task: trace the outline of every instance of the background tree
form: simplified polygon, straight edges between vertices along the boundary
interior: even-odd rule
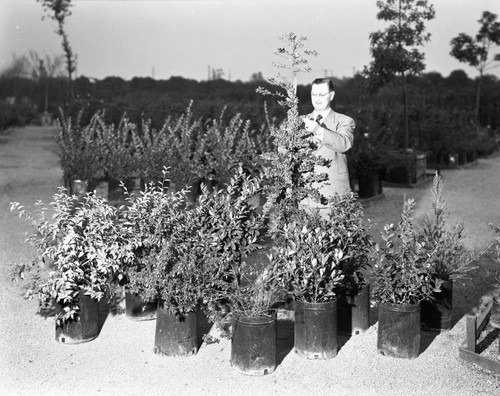
[[[258,71],[260,72],[253,73],[250,78],[249,81],[253,83],[257,82],[258,83],[265,81],[265,79],[262,73],[262,72]]]
[[[62,45],[66,61],[66,67],[68,75],[69,98],[72,102],[74,98],[73,85],[73,74],[76,70],[76,56],[71,48],[65,28],[66,19],[71,15],[71,0],[36,0],[42,4],[44,10],[51,19],[56,21],[58,25],[56,32],[62,39]]]
[[[11,63],[1,71],[1,78],[7,80],[11,80],[13,89],[12,92],[12,96],[17,100],[19,96],[18,92],[19,80],[25,78],[29,76],[28,65],[28,61],[25,55],[19,56],[13,53]]]
[[[494,47],[500,45],[500,22],[497,21],[497,15],[484,10],[482,17],[478,21],[481,26],[479,31],[475,39],[465,33],[461,33],[456,37],[451,40],[450,44],[452,48],[450,54],[460,62],[464,62],[475,68],[479,71],[479,76],[476,93],[475,116],[476,123],[479,124],[479,114],[481,90],[483,81],[483,76],[486,71],[494,67],[492,64],[494,60],[500,60],[500,54],[498,54],[491,60],[489,60],[490,50]]]
[[[25,78],[29,76],[29,72],[28,61],[27,57],[24,55],[20,56],[12,52],[12,56],[10,64],[3,68],[1,72],[1,78]]]
[[[370,33],[370,48],[373,60],[364,72],[370,78],[370,86],[372,90],[376,90],[398,76],[402,87],[404,107],[404,147],[406,151],[409,145],[408,110],[408,94],[406,78],[408,74],[418,74],[425,69],[424,54],[417,49],[430,39],[430,33],[425,32],[425,22],[435,18],[435,12],[433,6],[426,0],[382,0],[377,2],[377,6],[380,10],[377,14],[377,19],[389,22],[389,26],[385,30]]]
[[[50,55],[46,54],[43,58],[35,51],[31,50],[29,53],[29,61],[31,69],[31,73],[32,77],[40,82],[44,88],[44,112],[48,113],[49,78],[53,78],[59,76],[61,71],[61,68],[64,62],[63,56],[57,55]]]

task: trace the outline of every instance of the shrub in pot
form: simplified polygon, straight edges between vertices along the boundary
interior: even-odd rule
[[[133,136],[137,126],[124,117],[116,128],[114,124],[108,124],[98,115],[96,115],[97,133],[96,142],[102,157],[102,161],[108,185],[108,191],[106,197],[111,201],[123,201],[125,197],[122,190],[119,183],[123,181],[129,192],[140,191],[141,185],[139,174],[139,157],[134,144]]]
[[[384,355],[403,358],[412,358],[417,357],[420,351],[420,313],[421,301],[428,299],[434,293],[439,292],[442,281],[432,276],[429,265],[434,253],[425,249],[424,243],[418,240],[413,217],[414,199],[405,201],[400,221],[396,227],[392,224],[384,226],[381,236],[383,244],[376,244],[373,248],[371,254],[373,259],[371,279],[372,292],[375,299],[379,304],[379,313],[377,347],[379,352]]]
[[[390,183],[401,184],[414,184],[420,182],[425,178],[426,161],[427,153],[420,153],[416,152],[411,149],[407,149],[406,151],[398,151],[396,150],[386,151],[387,158],[385,161],[384,180]]]
[[[85,126],[81,126],[81,119],[83,112],[79,113],[77,119],[73,121],[70,116],[66,119],[62,111],[60,117],[57,121],[57,132],[56,139],[59,149],[60,161],[63,172],[65,185],[69,190],[70,194],[83,195],[87,192],[92,192],[98,183],[105,179],[104,157],[99,143],[97,130],[99,125],[100,116],[97,112],[90,120],[89,124]]]
[[[152,128],[149,121],[143,121],[140,128],[134,128],[131,130],[133,143],[140,171],[140,176],[146,184],[163,180],[163,172],[166,167],[170,169],[169,176],[175,180],[176,169],[171,168],[172,162],[176,160],[174,157],[174,146],[173,135],[168,132],[171,130],[172,119],[167,118],[162,128],[158,130]],[[188,167],[183,170],[189,172]]]
[[[214,318],[219,327],[226,331],[226,336],[231,337],[231,365],[236,371],[248,375],[267,375],[275,371],[277,364],[277,313],[276,304],[280,299],[281,295],[276,285],[274,277],[268,269],[259,269],[258,273],[243,262],[235,273],[228,272],[232,280],[226,281],[215,296],[219,296],[220,300],[211,305],[212,309],[216,307]],[[224,316],[224,310],[216,303],[221,303],[229,309],[229,316]],[[231,324],[229,334],[223,325]]]
[[[117,210],[100,197],[88,193],[79,199],[75,196],[68,196],[62,187],[53,197],[50,210],[39,200],[35,205],[35,215],[31,214],[17,202],[11,203],[11,210],[16,211],[34,227],[36,231],[27,241],[38,250],[38,255],[30,265],[17,265],[14,271],[16,275],[27,280],[28,286],[26,297],[39,300],[40,310],[56,306],[56,340],[66,343],[77,343],[89,341],[97,337],[99,332],[98,307],[97,302],[107,295],[111,296],[115,289],[115,281],[119,278],[121,271],[121,263],[126,253],[126,241],[122,239],[116,225]],[[92,312],[92,317],[84,306]]]
[[[176,118],[168,117],[160,129],[153,128],[149,120],[142,121],[140,131],[134,130],[132,134],[134,144],[138,158],[141,177],[148,183],[157,181],[162,179],[162,172],[165,167],[169,168],[170,184],[180,190],[189,186],[190,188],[187,198],[192,202],[196,201],[199,194],[199,170],[205,166],[204,156],[206,147],[200,142],[204,132],[201,119],[195,120],[191,111],[192,101],[187,108],[184,114]]]
[[[230,117],[226,114],[226,108],[224,108],[221,113],[218,119],[213,119],[209,123],[205,123],[203,133],[199,134],[196,144],[195,157],[198,159],[196,168],[196,172],[199,179],[210,187],[222,186],[229,183],[236,169],[243,167],[249,169],[253,168],[256,164],[260,152],[266,145],[256,137],[257,133],[252,129],[250,120],[244,120],[240,113]]]
[[[156,325],[154,353],[171,356],[188,356],[198,353],[198,310],[206,290],[206,284],[203,253],[197,236],[197,226],[195,208],[185,205],[187,190],[171,193],[163,182],[149,184],[139,196],[129,197],[129,206],[126,211],[125,233],[130,236],[134,258],[125,268],[126,290],[139,296],[146,302],[157,302]]]
[[[347,252],[347,241],[343,235],[335,235],[335,224],[322,217],[318,212],[302,209],[298,209],[282,226],[282,230],[276,239],[271,257],[272,270],[279,278],[281,285],[295,299],[295,352],[308,358],[315,359],[331,358],[337,355],[337,295],[345,278],[341,262]]]
[[[211,194],[205,186],[198,202],[197,211],[199,237],[204,254],[208,293],[205,299],[211,319],[223,330],[223,334],[231,338],[231,365],[236,371],[249,375],[262,375],[272,373],[276,367],[276,340],[277,318],[274,306],[279,297],[279,292],[272,273],[268,271],[268,263],[254,255],[262,246],[265,215],[252,205],[251,198],[261,192],[260,178],[246,175],[240,170],[232,178],[225,190],[216,190]]]
[[[344,252],[340,265],[344,275],[342,285],[337,294],[338,300],[338,332],[351,335],[358,334],[367,330],[370,325],[370,287],[368,278],[370,265],[370,252],[373,242],[368,232],[371,225],[370,221],[365,221],[363,207],[352,192],[342,195],[337,195],[329,200],[330,212],[329,219],[332,231],[336,237],[337,247],[341,247]]]
[[[385,164],[383,154],[388,149],[376,140],[372,139],[370,134],[365,133],[347,153],[349,170],[351,174],[357,178],[358,182],[358,196],[361,198],[366,198],[377,195],[382,193],[382,186],[380,178],[380,173]]]
[[[464,224],[460,223],[452,227],[448,224],[447,219],[448,214],[443,194],[442,178],[436,173],[434,177],[432,193],[433,197],[431,211],[425,220],[418,234],[418,240],[431,258],[429,262],[430,273],[433,278],[438,279],[442,282],[440,292],[432,294],[430,299],[422,302],[421,320],[424,329],[439,330],[449,330],[452,326],[453,289],[454,281],[465,277],[468,272],[474,269],[470,264],[477,258],[475,253],[466,249],[464,242],[466,232]]]
[[[124,240],[130,241],[128,245],[130,252],[129,259],[123,264],[124,276],[122,283],[125,289],[126,299],[126,315],[133,320],[146,320],[155,318],[158,301],[149,281],[150,271],[157,270],[152,265],[156,265],[157,257],[161,252],[165,243],[178,231],[178,223],[186,222],[187,214],[183,212],[186,191],[173,192],[168,188],[167,169],[163,171],[163,181],[151,182],[145,186],[144,191],[140,194],[130,195],[125,187],[124,192],[127,204],[122,208],[120,219],[120,232]],[[146,295],[146,299],[142,298]]]
[[[500,271],[497,271],[494,276],[495,284],[495,293],[493,298],[491,314],[489,323],[493,327],[500,329]],[[500,229],[494,225],[490,223],[490,227],[491,227],[495,234],[495,240],[493,244],[494,250],[494,259],[497,264],[500,265]],[[498,358],[500,359],[500,349]]]
[[[198,317],[200,305],[206,292],[205,285],[204,258],[196,247],[197,242],[192,239],[192,221],[189,221],[189,211],[183,224],[176,224],[180,227],[175,230],[171,238],[164,241],[161,251],[157,254],[150,256],[145,268],[138,274],[141,278],[137,277],[133,282],[142,286],[143,290],[141,294],[147,300],[157,299],[158,303],[154,350],[157,354],[172,356],[189,356],[197,353],[199,340],[198,333]]]

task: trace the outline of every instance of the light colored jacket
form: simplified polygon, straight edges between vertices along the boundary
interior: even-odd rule
[[[328,167],[316,166],[315,173],[327,173],[329,179],[320,185],[319,192],[326,197],[333,197],[336,193],[343,194],[351,191],[347,163],[347,159],[345,153],[353,146],[355,123],[353,119],[345,115],[336,112],[331,109],[319,122],[320,125],[313,131],[315,135],[320,141],[319,147],[315,154],[331,161]],[[317,202],[312,202],[309,199],[308,206],[315,207],[323,207]],[[308,116],[315,117],[315,112],[308,114]]]

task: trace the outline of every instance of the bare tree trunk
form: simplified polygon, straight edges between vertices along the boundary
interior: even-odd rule
[[[64,19],[58,19],[59,27],[58,33],[62,38],[62,45],[63,49],[66,59],[66,66],[68,74],[68,84],[69,84],[68,88],[69,90],[68,94],[69,98],[69,102],[72,103],[74,99],[73,82],[73,73],[75,69],[76,58],[72,50],[66,33],[64,29]]]
[[[405,152],[408,150],[409,146],[409,117],[408,112],[409,114],[408,105],[408,96],[406,78],[406,77],[403,71],[402,76],[403,91],[404,109],[404,146]]]
[[[72,103],[74,99],[73,80],[73,74],[75,67],[74,56],[68,42],[66,34],[63,34],[63,48],[65,52],[66,56],[67,67],[68,75],[69,93],[69,97],[70,103]]]
[[[477,86],[476,96],[475,115],[475,122],[478,127],[479,125],[479,114],[480,102],[480,98],[482,86],[483,75],[483,71],[484,70],[480,69],[480,73],[479,80]]]
[[[44,88],[45,92],[44,99],[44,112],[47,113],[48,111],[48,78],[46,75],[44,78]]]

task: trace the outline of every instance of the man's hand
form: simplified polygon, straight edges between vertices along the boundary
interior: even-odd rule
[[[311,133],[309,140],[315,144],[319,145],[322,143],[323,135],[323,131],[320,126],[319,121],[323,118],[319,115],[316,119],[312,118],[304,117],[303,119],[305,126],[306,130]]]
[[[305,125],[305,127],[308,132],[315,132],[316,128],[319,127],[319,126],[318,122],[314,119],[313,118],[303,117],[303,121]]]

